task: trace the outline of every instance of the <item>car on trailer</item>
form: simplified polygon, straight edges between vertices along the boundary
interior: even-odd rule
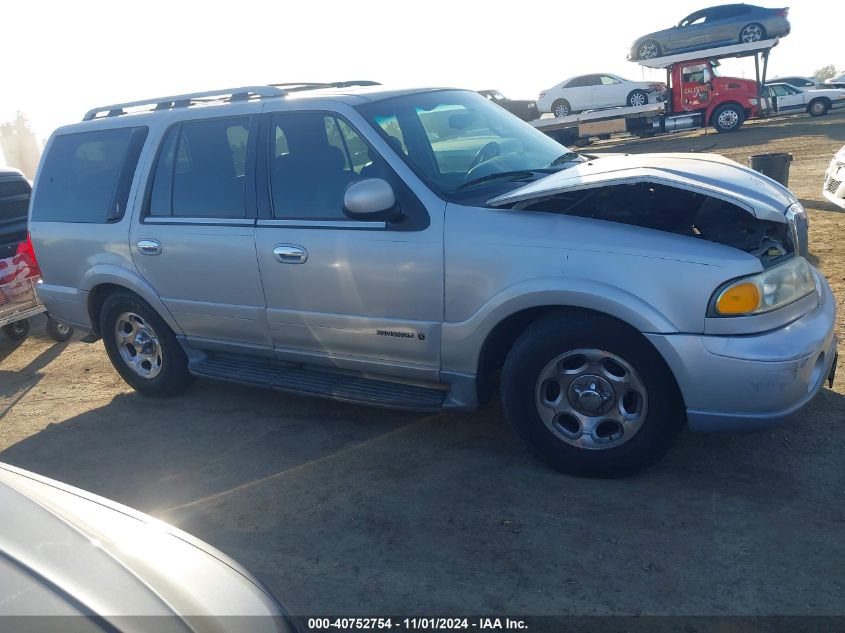
[[[572,77],[540,93],[537,102],[537,108],[542,113],[551,113],[558,117],[567,116],[585,111],[626,106],[633,107],[662,102],[665,98],[666,85],[659,82],[640,82],[632,81],[610,73],[599,73]]]
[[[677,26],[645,35],[634,41],[627,58],[633,61],[652,59],[668,55],[736,44],[747,44],[787,36],[790,32],[790,24],[788,20],[788,8],[771,9],[744,4],[728,4],[713,7],[694,12],[680,21]]]

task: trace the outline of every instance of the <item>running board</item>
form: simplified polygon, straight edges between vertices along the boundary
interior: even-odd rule
[[[277,362],[265,359],[215,354],[189,362],[189,371],[196,376],[268,388],[290,393],[312,396],[365,405],[420,411],[438,411],[443,407],[446,391],[438,389],[390,382]]]

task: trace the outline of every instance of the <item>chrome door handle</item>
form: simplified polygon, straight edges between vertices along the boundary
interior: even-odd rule
[[[279,244],[274,247],[273,252],[274,259],[278,262],[292,264],[301,264],[306,262],[308,256],[306,250],[301,246],[290,244]]]
[[[147,239],[142,239],[137,242],[137,248],[141,254],[154,256],[161,254],[162,250],[161,244],[157,240]]]

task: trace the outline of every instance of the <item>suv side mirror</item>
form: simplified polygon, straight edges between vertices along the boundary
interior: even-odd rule
[[[344,196],[344,213],[349,217],[355,220],[366,221],[392,221],[398,219],[402,215],[397,203],[394,191],[388,182],[380,178],[366,178],[352,183],[347,186]]]

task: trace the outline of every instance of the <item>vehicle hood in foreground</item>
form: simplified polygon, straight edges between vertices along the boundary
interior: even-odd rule
[[[0,616],[96,616],[122,630],[144,629],[143,620],[134,616],[157,616],[154,629],[162,631],[289,631],[282,609],[261,584],[235,562],[208,545],[171,526],[146,515],[97,496],[4,464],[0,464],[0,501],[4,516],[0,531]],[[102,630],[92,619],[90,630]],[[74,618],[80,627],[87,619]]]
[[[710,195],[727,201],[743,209],[756,218],[786,223],[786,211],[796,200],[795,196],[779,183],[733,161],[716,154],[667,153],[663,154],[615,155],[580,163],[488,201],[488,206],[501,207],[539,199],[568,191],[609,185],[634,184],[645,182],[674,186]]]

